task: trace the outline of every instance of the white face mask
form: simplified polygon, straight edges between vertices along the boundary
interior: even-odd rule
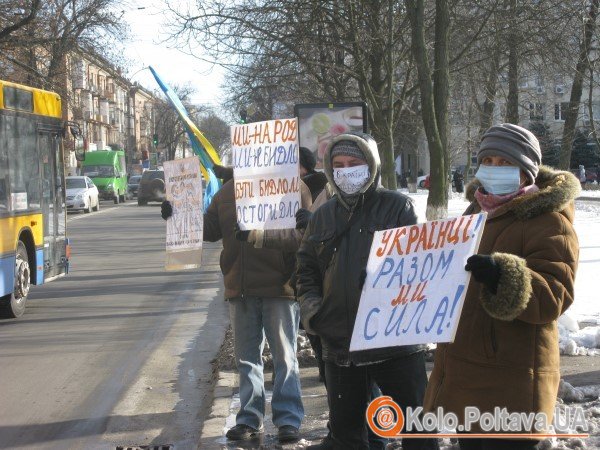
[[[516,192],[520,187],[520,171],[519,167],[513,166],[490,166],[480,165],[475,177],[480,181],[483,187],[488,193],[496,195],[502,195]]]
[[[345,168],[333,168],[333,175],[334,181],[340,190],[349,195],[357,194],[364,186],[370,177],[369,166],[366,164],[357,166]]]

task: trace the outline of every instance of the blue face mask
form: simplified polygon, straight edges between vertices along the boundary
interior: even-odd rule
[[[520,171],[519,167],[513,166],[490,166],[480,165],[475,176],[481,183],[483,187],[488,193],[496,195],[502,195],[516,192],[520,186]]]

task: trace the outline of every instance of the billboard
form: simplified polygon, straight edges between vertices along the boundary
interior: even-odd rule
[[[298,118],[299,136],[299,145],[310,149],[315,154],[317,161],[317,168],[321,168],[323,155],[328,144],[334,136],[350,131],[357,131],[368,132],[367,106],[365,102],[346,102],[344,103],[330,103],[296,104],[294,108],[294,114]]]

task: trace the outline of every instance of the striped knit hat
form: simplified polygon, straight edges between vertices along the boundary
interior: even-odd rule
[[[356,142],[348,140],[341,140],[333,145],[330,155],[332,161],[335,156],[341,155],[346,156],[351,156],[365,161],[366,163],[367,159],[361,150]]]

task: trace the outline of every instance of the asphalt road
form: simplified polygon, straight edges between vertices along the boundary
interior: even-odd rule
[[[72,243],[72,271],[64,278],[32,289],[25,314],[20,320],[0,321],[0,448],[53,449],[114,449],[118,446],[173,445],[178,449],[195,449],[203,418],[209,409],[212,392],[212,359],[216,356],[228,322],[218,262],[219,245],[205,244],[202,271],[166,272],[164,268],[164,224],[157,204],[141,208],[131,201],[120,205],[103,202],[100,211],[89,214],[70,214],[67,226]]]

